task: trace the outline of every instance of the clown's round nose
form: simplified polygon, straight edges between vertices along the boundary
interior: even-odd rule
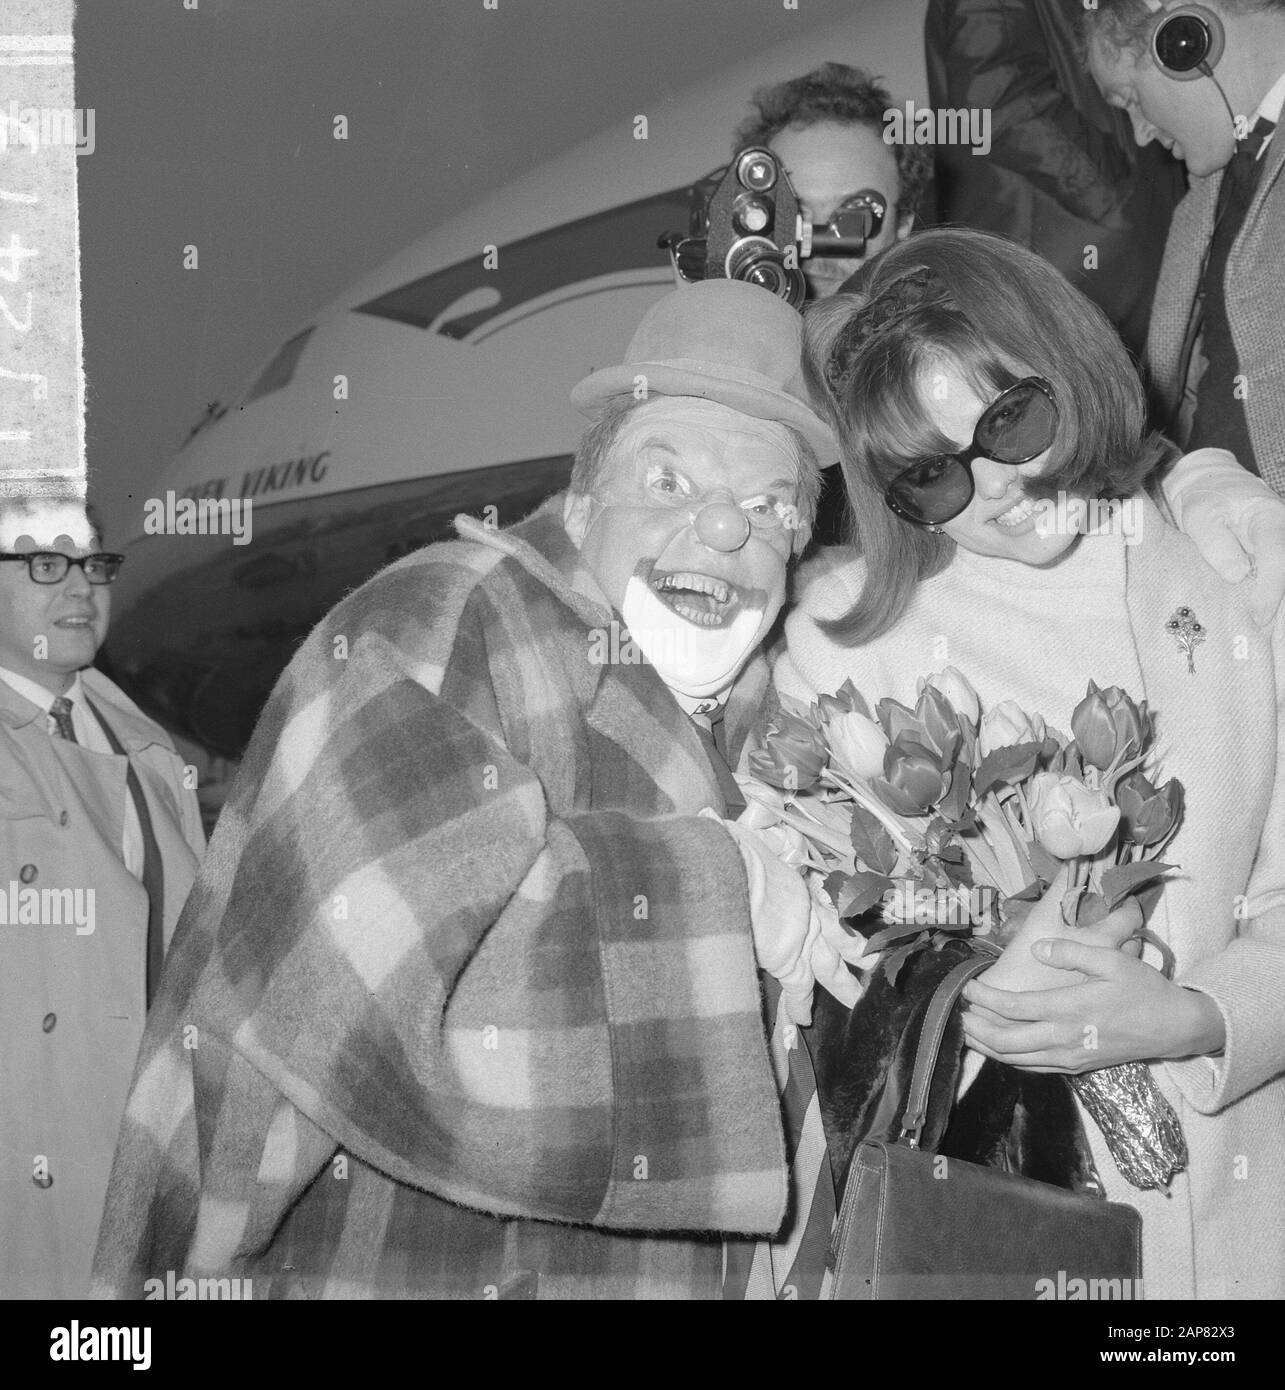
[[[742,509],[730,503],[716,502],[705,505],[697,514],[693,523],[700,540],[712,549],[725,552],[731,552],[740,549],[748,538],[750,529],[749,521]]]

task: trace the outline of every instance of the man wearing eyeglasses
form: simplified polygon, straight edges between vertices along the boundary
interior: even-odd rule
[[[116,1138],[150,997],[159,977],[162,957],[205,847],[198,806],[170,739],[92,664],[109,626],[110,590],[123,558],[103,550],[82,502],[0,498],[0,1137],[0,1298],[84,1297]]]

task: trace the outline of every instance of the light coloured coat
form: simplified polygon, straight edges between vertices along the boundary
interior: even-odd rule
[[[126,759],[49,736],[44,711],[0,681],[0,891],[6,902],[0,937],[0,1298],[57,1298],[85,1296],[117,1133],[145,1021],[145,955],[149,900],[140,881],[125,868],[121,848],[127,791]],[[184,786],[183,764],[166,734],[105,677],[90,669],[81,675],[85,690],[115,731],[144,788],[164,868],[165,934],[167,946],[205,847],[195,792]],[[23,890],[93,890],[93,912],[81,926],[9,921],[11,904]]]
[[[1166,525],[1151,503],[1143,503],[1141,543],[1126,546],[1119,537],[1086,537],[1065,571],[959,554],[945,572],[919,585],[908,611],[891,631],[859,648],[842,648],[816,628],[815,616],[833,616],[854,600],[864,578],[860,559],[818,576],[787,625],[788,652],[776,665],[778,690],[803,699],[834,690],[849,676],[872,703],[886,696],[914,704],[916,677],[953,664],[975,685],[985,708],[1010,698],[1064,732],[1090,678],[1148,700],[1156,715],[1162,777],[1176,776],[1186,789],[1186,817],[1165,858],[1181,868],[1165,889],[1152,923],[1177,955],[1177,981],[1212,997],[1224,1017],[1227,1039],[1223,1055],[1152,1064],[1157,1082],[1178,1110],[1190,1149],[1190,1168],[1175,1180],[1170,1194],[1132,1190],[1119,1176],[1092,1121],[1085,1124],[1109,1197],[1134,1204],[1143,1215],[1144,1281],[1148,1297],[1285,1297],[1285,708],[1285,615],[1263,630],[1250,617],[1245,588],[1220,582],[1184,535]],[[1165,624],[1180,604],[1192,607],[1208,636],[1194,651],[1194,674]]]

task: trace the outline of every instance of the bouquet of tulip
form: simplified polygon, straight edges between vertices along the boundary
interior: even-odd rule
[[[1173,779],[1158,788],[1142,769],[1153,756],[1153,726],[1149,711],[1116,686],[1102,691],[1092,682],[1073,714],[1070,737],[1008,700],[983,714],[976,691],[956,669],[949,668],[919,681],[915,709],[885,698],[872,711],[851,682],[807,707],[791,703],[777,714],[749,763],[754,780],[746,789],[760,824],[780,826],[791,838],[794,862],[817,870],[846,932],[863,939],[863,965],[877,964],[893,985],[909,956],[962,937],[985,936],[1002,947],[1060,873],[1067,877],[1061,915],[1068,926],[1090,927],[1148,885],[1158,885],[1171,867],[1159,858],[1182,819],[1183,788]],[[1106,1137],[1120,1172],[1137,1187],[1164,1186],[1187,1161],[1177,1117],[1143,1063],[1128,1063],[1073,1077],[1072,1084]],[[1137,933],[1160,950],[1166,972],[1173,966],[1166,944],[1145,929]]]

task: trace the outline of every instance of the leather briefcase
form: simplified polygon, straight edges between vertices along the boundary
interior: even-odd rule
[[[948,1019],[965,984],[994,961],[989,952],[966,960],[949,973],[935,991],[923,1023],[899,1138],[893,1142],[864,1141],[854,1155],[834,1236],[832,1299],[1033,1300],[1045,1298],[1141,1299],[1141,1215],[1132,1207],[925,1151],[918,1144],[926,1120],[929,1090]]]

